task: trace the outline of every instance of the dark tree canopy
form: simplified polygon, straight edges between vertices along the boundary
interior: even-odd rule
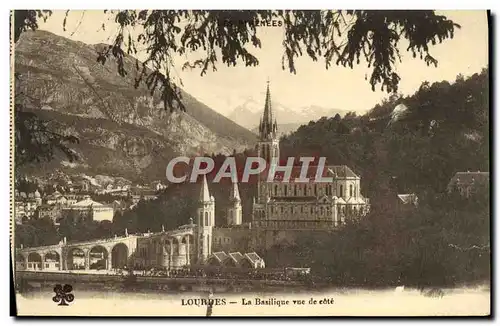
[[[98,60],[104,64],[110,56],[117,60],[118,74],[127,75],[123,62],[125,55],[137,55],[137,48],[145,48],[147,55],[143,64],[137,63],[137,68],[140,72],[136,80],[136,87],[144,81],[151,92],[160,91],[167,109],[184,108],[178,86],[171,77],[173,55],[202,53],[198,59],[185,62],[183,69],[198,68],[203,76],[209,69],[216,70],[216,64],[221,62],[229,66],[240,64],[255,66],[260,62],[251,50],[261,47],[257,26],[260,22],[274,20],[280,21],[284,29],[282,68],[296,74],[295,60],[304,54],[316,61],[323,60],[326,70],[333,64],[351,68],[359,64],[367,64],[371,71],[369,82],[374,91],[377,85],[387,92],[397,92],[400,77],[395,70],[395,62],[401,60],[398,45],[408,43],[406,50],[412,53],[414,58],[418,56],[428,64],[437,65],[437,59],[431,55],[429,46],[453,37],[456,28],[461,26],[431,10],[408,11],[324,10],[258,10],[254,11],[234,10],[123,10],[111,12],[119,28],[116,38],[106,51],[100,53]],[[15,41],[24,30],[38,28],[37,20],[49,18],[51,11],[15,11]],[[136,28],[141,31],[136,36],[131,32]],[[65,28],[66,18],[63,23]]]

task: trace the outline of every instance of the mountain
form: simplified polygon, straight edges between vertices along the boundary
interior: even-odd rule
[[[281,123],[283,124],[278,123],[278,137],[280,137],[283,135],[287,135],[297,130],[301,125],[305,124],[307,123]],[[259,127],[256,127],[252,129],[252,133],[253,132],[257,134],[259,133],[258,128]]]
[[[337,114],[344,115],[347,111],[338,109],[326,108],[314,105],[297,108],[290,108],[276,101],[272,101],[273,112],[279,127],[282,125],[286,133],[295,130],[294,126],[298,127],[302,124],[306,124],[312,121],[320,119],[322,117],[332,117]],[[252,130],[258,127],[263,112],[265,96],[257,100],[251,97],[242,100],[244,101],[234,109],[227,117],[240,125]]]
[[[59,131],[77,136],[81,142],[73,147],[82,159],[70,165],[63,162],[64,157],[57,157],[56,161],[24,168],[30,170],[59,168],[90,172],[96,174],[122,175],[134,179],[157,179],[164,174],[168,160],[177,155],[193,155],[209,153],[232,153],[234,149],[239,151],[254,146],[256,135],[211,109],[186,92],[181,93],[187,112],[165,110],[161,99],[157,96],[152,96],[144,85],[134,89],[134,78],[136,74],[136,59],[127,55],[124,61],[127,77],[118,75],[116,64],[111,60],[104,65],[97,62],[98,52],[104,45],[91,45],[70,40],[45,31],[24,32],[15,47],[16,101],[22,101],[25,107],[35,112]]]

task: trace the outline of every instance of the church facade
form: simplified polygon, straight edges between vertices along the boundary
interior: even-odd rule
[[[252,212],[252,228],[280,230],[305,229],[318,230],[335,228],[343,224],[349,219],[354,219],[364,216],[370,209],[369,199],[364,197],[360,191],[361,178],[345,165],[337,166],[327,166],[309,165],[306,174],[310,182],[294,182],[295,179],[301,177],[301,166],[294,166],[291,173],[290,182],[283,182],[278,172],[272,181],[267,181],[267,174],[261,174],[258,179],[257,196],[254,200]],[[259,125],[259,136],[257,146],[258,156],[264,159],[268,165],[279,162],[280,154],[277,121],[273,115],[270,90],[268,83],[263,116]],[[319,168],[321,179],[315,180]],[[321,181],[326,177],[331,178],[329,182]]]

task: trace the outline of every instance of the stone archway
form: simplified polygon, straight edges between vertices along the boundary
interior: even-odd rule
[[[114,246],[113,247],[111,251],[111,264],[113,269],[122,269],[128,266],[128,261],[129,249],[126,244],[122,243],[119,243]]]
[[[40,254],[36,252],[32,252],[28,254],[28,264],[27,269],[34,270],[41,270],[42,268],[42,258]]]
[[[194,239],[193,235],[189,234],[187,234],[183,237],[182,242],[186,244],[186,264],[189,265],[190,265],[193,258],[194,256],[195,258],[195,248]]]
[[[16,270],[23,270],[27,268],[26,263],[26,257],[22,254],[18,252],[17,252],[15,256],[16,260]]]
[[[173,239],[172,237],[172,254],[174,255],[178,255],[179,253],[179,243],[178,239],[174,237]]]
[[[85,268],[86,258],[86,254],[84,250],[80,248],[76,247],[70,249],[67,254],[66,264],[67,270],[84,270]]]
[[[61,262],[60,255],[58,252],[54,251],[50,251],[45,254],[44,261],[44,269],[53,270],[59,270],[61,269],[60,262]]]
[[[92,247],[89,252],[89,269],[96,270],[104,270],[108,269],[108,259],[109,255],[108,250],[104,247],[100,245],[95,245],[97,246]]]

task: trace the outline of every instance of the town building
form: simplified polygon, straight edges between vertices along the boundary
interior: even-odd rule
[[[14,212],[15,220],[17,224],[21,224],[24,220],[33,218],[38,208],[42,205],[42,199],[40,194],[38,190],[33,193],[27,194],[23,192],[16,194],[14,200]]]
[[[92,221],[113,221],[114,212],[113,207],[104,205],[100,203],[93,201],[88,195],[84,199],[74,204],[67,207],[63,208],[62,213],[62,218],[71,218],[75,223],[77,220]]]
[[[466,172],[457,172],[452,178],[449,183],[447,187],[448,192],[457,191],[461,196],[465,198],[469,198],[473,194],[478,191],[489,193],[489,182],[490,184],[489,172],[479,172],[481,171],[473,172],[468,171]]]

